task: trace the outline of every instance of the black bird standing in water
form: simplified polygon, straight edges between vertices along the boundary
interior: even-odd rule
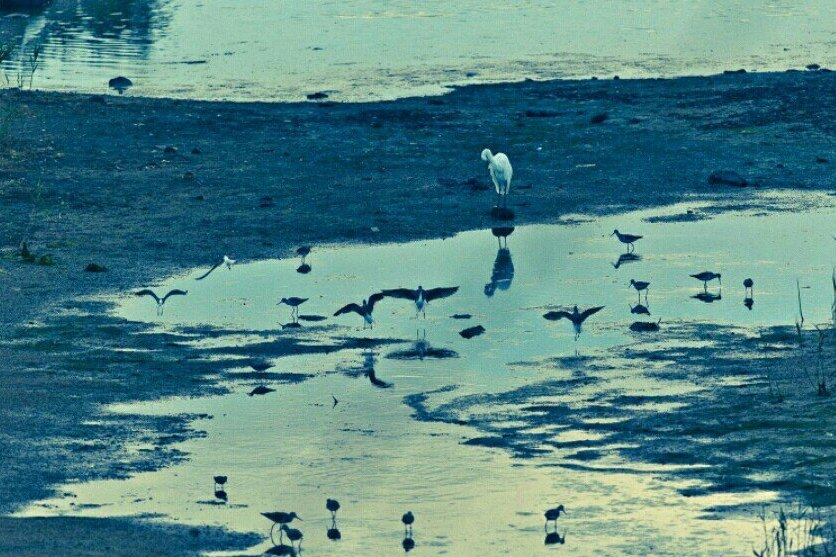
[[[326,501],[326,509],[332,513],[332,518],[335,518],[337,512],[340,508],[340,504],[337,500],[328,498]]]
[[[628,234],[622,233],[616,228],[611,235],[615,235],[620,242],[627,245],[628,253],[632,253],[635,249],[634,242],[635,242],[643,238],[643,236],[639,235]]]
[[[703,282],[704,284],[704,289],[707,290],[707,283],[712,280],[717,280],[722,286],[721,278],[721,274],[708,271],[704,271],[697,274],[692,274],[690,276]]]
[[[567,514],[564,507],[562,504],[552,509],[548,509],[544,514],[546,521],[546,528],[549,522],[553,522],[556,528],[556,522],[562,513]]]
[[[637,291],[639,298],[639,303],[641,298],[641,292],[644,291],[645,293],[645,298],[646,302],[650,283],[645,281],[638,281],[631,279],[629,286],[633,287]]]
[[[411,536],[413,531],[413,526],[415,518],[412,512],[408,511],[403,515],[401,520],[405,527],[405,533]]]

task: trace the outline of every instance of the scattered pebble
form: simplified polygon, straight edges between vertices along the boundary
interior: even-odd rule
[[[306,96],[308,100],[320,100],[328,98],[328,94],[323,92],[318,92],[310,94]]]
[[[737,172],[729,170],[715,170],[708,178],[708,183],[711,185],[725,185],[739,187],[744,187],[748,185],[748,182],[741,176]]]
[[[459,335],[466,339],[470,339],[483,334],[486,330],[482,325],[476,325],[478,326],[471,327],[463,330],[459,332]]]
[[[591,119],[590,118],[590,123],[595,124],[600,124],[608,120],[610,116],[606,113],[599,113],[594,115],[593,115]]]
[[[107,268],[101,265],[94,263],[89,263],[84,270],[85,272],[94,273],[101,273],[109,271]]]

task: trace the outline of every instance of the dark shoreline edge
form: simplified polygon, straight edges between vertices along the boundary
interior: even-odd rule
[[[116,362],[122,376],[55,368],[55,350],[36,350],[18,344],[21,325],[55,316],[65,300],[95,292],[124,290],[196,266],[226,253],[244,259],[286,256],[297,243],[398,241],[439,236],[491,225],[487,213],[492,197],[478,153],[485,145],[508,152],[518,170],[513,202],[520,223],[555,222],[563,213],[605,214],[665,204],[689,198],[748,203],[748,190],[708,186],[705,178],[716,169],[733,169],[760,186],[794,191],[833,188],[829,161],[836,135],[836,76],[825,72],[787,72],[644,80],[543,81],[465,86],[440,97],[418,97],[378,103],[318,104],[227,103],[13,91],[0,91],[0,104],[16,107],[0,168],[0,250],[9,257],[25,236],[35,254],[49,254],[55,265],[24,264],[12,257],[0,259],[0,287],[7,293],[0,321],[0,352],[8,367],[2,393],[6,401],[0,424],[9,439],[1,463],[18,488],[0,494],[0,509],[7,511],[44,494],[49,486],[77,476],[89,457],[54,450],[97,438],[102,432],[80,426],[108,402],[157,398],[169,392],[192,393],[213,389],[200,370],[190,377],[150,380],[123,393],[133,362]],[[136,423],[113,429],[108,458],[92,460],[97,474],[111,473],[122,444],[136,434]],[[108,267],[107,273],[83,273],[89,261]],[[175,424],[144,424],[160,437]],[[118,339],[124,332],[103,327],[95,329]],[[72,350],[92,351],[83,338]],[[27,528],[20,523],[14,530],[25,537]],[[608,114],[603,123],[591,123],[599,114]],[[29,418],[21,429],[19,415]]]

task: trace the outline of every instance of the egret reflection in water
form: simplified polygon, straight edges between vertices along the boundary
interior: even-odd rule
[[[507,239],[514,231],[514,227],[496,227],[491,230],[493,236],[497,237],[498,249],[496,257],[494,261],[490,282],[485,285],[484,290],[485,295],[489,297],[493,296],[497,290],[501,290],[506,291],[510,289],[514,276],[515,270],[510,251],[508,247]]]

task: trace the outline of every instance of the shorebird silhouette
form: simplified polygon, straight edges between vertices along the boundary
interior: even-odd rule
[[[227,483],[228,477],[219,475],[218,476],[214,476],[213,480],[214,478],[215,487],[219,486],[223,486]]]
[[[358,314],[363,318],[364,322],[363,328],[365,329],[367,325],[373,328],[374,320],[372,315],[375,304],[385,297],[382,293],[376,293],[369,296],[368,300],[364,299],[362,304],[350,303],[340,309],[334,313],[334,317],[353,312]]]
[[[275,391],[276,390],[271,388],[261,385],[254,388],[248,395],[250,397],[258,395],[265,395]]]
[[[628,253],[632,253],[635,249],[634,242],[635,242],[643,238],[643,236],[639,235],[628,234],[622,233],[616,228],[611,235],[615,235],[621,243],[626,244],[628,249]]]
[[[503,153],[492,154],[491,150],[486,148],[481,152],[481,159],[488,162],[489,173],[497,194],[497,207],[501,197],[503,200],[503,206],[507,208],[507,197],[510,191],[513,173],[513,169],[507,156]]]
[[[544,514],[546,521],[546,528],[549,522],[553,522],[556,529],[556,522],[562,513],[567,514],[564,507],[562,504],[554,508],[548,509]]]
[[[332,513],[332,518],[335,518],[337,511],[341,508],[340,504],[337,500],[328,498],[326,501],[326,509]]]
[[[162,315],[166,301],[172,296],[184,296],[188,294],[188,291],[176,289],[170,290],[164,297],[160,298],[156,293],[149,289],[142,289],[134,294],[139,297],[144,296],[149,296],[153,298],[157,305],[157,311],[158,315]]]
[[[592,307],[581,312],[579,311],[577,306],[574,307],[572,312],[562,311],[551,311],[543,315],[544,318],[551,321],[556,321],[564,318],[569,320],[573,323],[575,334],[575,339],[576,341],[581,333],[583,323],[587,318],[603,309],[605,306]]]
[[[745,294],[749,296],[750,298],[753,293],[753,287],[754,283],[752,278],[746,278],[743,282],[743,283],[745,290]]]
[[[292,544],[297,541],[297,549],[301,552],[301,543],[303,538],[303,534],[300,530],[291,528],[284,523],[281,527],[281,531],[288,535],[288,537]]]
[[[402,515],[401,520],[405,527],[405,532],[410,536],[412,535],[415,518],[412,512],[409,511]]]
[[[643,281],[638,281],[631,279],[629,286],[634,288],[637,292],[639,297],[639,303],[641,298],[641,292],[644,291],[645,293],[645,299],[647,302],[647,296],[650,284],[649,282]]]
[[[284,304],[292,308],[292,318],[296,318],[298,316],[299,306],[308,300],[308,298],[293,297],[285,298],[284,297],[276,304],[279,305]]]
[[[420,284],[417,290],[413,290],[404,288],[396,289],[383,290],[382,294],[387,297],[411,300],[414,302],[416,309],[416,315],[422,313],[426,318],[426,307],[429,302],[438,299],[442,299],[451,296],[457,292],[460,287],[442,287],[425,290]]]
[[[275,512],[263,512],[262,515],[273,523],[271,527],[270,534],[271,541],[275,544],[276,543],[273,537],[273,531],[276,525],[280,525],[284,526],[290,523],[295,519],[302,520],[295,512],[285,512],[277,511]],[[283,535],[282,533],[284,531],[280,529],[280,542]]]
[[[309,255],[312,249],[310,246],[304,245],[306,246],[301,246],[296,249],[296,254],[300,256],[300,258],[301,256],[303,263],[305,258]]]
[[[195,279],[199,281],[206,278],[216,269],[222,265],[224,265],[230,270],[237,261],[230,258],[226,255],[224,255],[222,260],[217,263],[213,266],[204,274]]]
[[[407,535],[402,541],[402,546],[405,552],[409,552],[415,548],[416,543],[411,535]]]
[[[721,274],[708,271],[705,271],[700,273],[690,275],[690,276],[703,282],[704,284],[704,289],[707,290],[707,283],[712,280],[718,280],[719,283],[722,284],[721,279]]]

